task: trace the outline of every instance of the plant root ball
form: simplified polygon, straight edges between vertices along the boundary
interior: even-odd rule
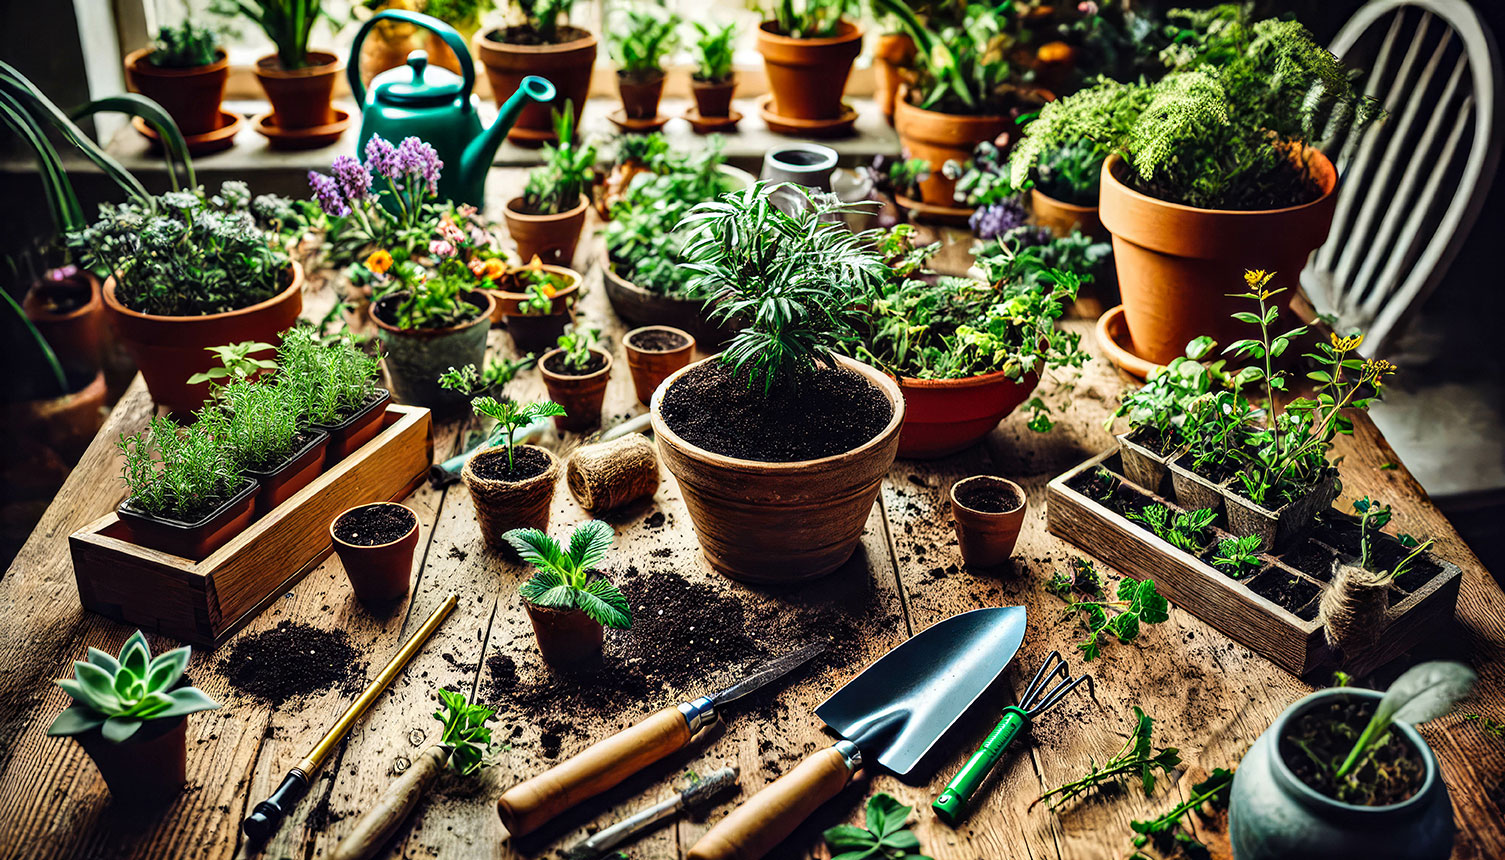
[[[1350,655],[1363,653],[1373,647],[1383,632],[1385,615],[1389,602],[1390,578],[1373,573],[1357,565],[1336,564],[1330,589],[1323,595],[1319,608],[1318,620],[1324,623],[1327,642]]]
[[[581,446],[568,460],[566,470],[569,489],[583,508],[592,512],[615,509],[642,498],[651,497],[657,490],[659,483],[658,463],[654,446],[642,433],[632,433],[611,441]]]

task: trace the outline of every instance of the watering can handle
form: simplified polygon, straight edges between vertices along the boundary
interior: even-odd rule
[[[453,27],[439,19],[419,13],[403,10],[383,10],[367,20],[357,33],[351,47],[351,58],[346,68],[351,91],[357,105],[364,105],[366,88],[361,79],[360,68],[360,50],[364,40],[374,25],[384,20],[402,21],[428,30],[441,37],[459,61],[463,82],[462,96],[467,97],[472,92],[475,80],[474,64],[471,60],[469,50],[460,34]]]
[[[954,827],[962,818],[973,795],[996,765],[1011,742],[1027,727],[1029,720],[1028,713],[1017,707],[1011,706],[1005,709],[1003,717],[979,747],[947,785],[942,794],[933,802],[932,807],[939,819]]]

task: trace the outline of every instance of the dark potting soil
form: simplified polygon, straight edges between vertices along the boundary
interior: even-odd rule
[[[555,32],[556,37],[552,42],[541,38],[534,28],[523,26],[513,26],[490,31],[487,36],[508,44],[527,45],[562,44],[582,38],[589,33],[573,26],[559,26]]]
[[[252,461],[248,459],[240,463],[243,469],[261,475],[266,475],[276,471],[285,465],[295,456],[302,453],[304,447],[312,441],[313,437],[312,433],[299,431],[294,435],[287,449],[277,453],[264,461]]]
[[[1425,766],[1420,756],[1398,731],[1391,731],[1374,749],[1374,755],[1357,768],[1351,780],[1346,777],[1340,783],[1332,776],[1351,750],[1355,741],[1369,721],[1376,703],[1370,700],[1346,700],[1335,699],[1323,703],[1300,715],[1289,726],[1277,747],[1286,764],[1301,781],[1323,795],[1348,803],[1366,806],[1387,805],[1404,801],[1420,789],[1425,777]],[[1332,763],[1327,767],[1320,767],[1317,762]]]
[[[1312,531],[1312,537],[1346,554],[1357,556],[1360,552],[1360,531],[1356,522],[1350,518],[1331,511],[1322,512],[1318,525]]]
[[[1442,572],[1444,568],[1428,559],[1425,553],[1417,556],[1407,563],[1407,570],[1395,579],[1395,584],[1406,591],[1414,591]],[[1374,540],[1372,549],[1376,569],[1390,571],[1415,548],[1406,547],[1397,540],[1382,537]]]
[[[500,450],[477,456],[471,460],[471,468],[477,477],[487,480],[515,482],[522,481],[544,473],[549,467],[550,459],[542,450],[528,447],[516,447],[513,451],[511,467],[505,450]]]
[[[552,355],[544,362],[544,368],[553,373],[563,376],[586,376],[599,371],[605,366],[606,362],[604,355],[592,349],[589,359],[583,369],[566,364],[564,352],[559,352]]]
[[[1313,620],[1316,616],[1318,607],[1313,599],[1321,590],[1318,585],[1302,578],[1294,576],[1276,567],[1261,574],[1249,583],[1249,587],[1257,594],[1268,599],[1304,620]]]
[[[310,625],[284,620],[275,628],[238,639],[217,667],[235,690],[276,705],[307,694],[320,693],[337,686],[347,690],[356,691],[364,674],[365,664],[356,662],[360,655],[344,631],[319,629]]]
[[[1330,581],[1332,577],[1332,563],[1335,556],[1328,548],[1308,540],[1297,548],[1285,554],[1282,559],[1286,564],[1321,581]]]
[[[678,332],[661,329],[651,329],[637,332],[630,339],[631,345],[640,350],[651,352],[666,352],[684,347],[688,342],[687,338]]]
[[[873,439],[890,421],[894,410],[881,390],[853,371],[840,367],[820,370],[803,378],[797,387],[764,396],[762,389],[750,387],[748,380],[720,362],[705,362],[686,373],[662,395],[661,412],[668,426],[688,443],[724,456],[766,462],[793,462],[832,456],[850,451]]]
[[[1153,428],[1146,428],[1133,435],[1132,441],[1140,446],[1145,448],[1162,457],[1169,455],[1178,445],[1177,437],[1173,434],[1168,432],[1162,432]]]
[[[1025,503],[1019,492],[1011,485],[1000,482],[988,481],[972,481],[956,489],[955,495],[960,503],[970,509],[987,513],[1004,513],[1016,510]]]
[[[373,504],[360,507],[341,516],[335,523],[334,533],[341,541],[360,546],[374,546],[391,543],[405,536],[415,526],[416,518],[407,508],[394,504]]]

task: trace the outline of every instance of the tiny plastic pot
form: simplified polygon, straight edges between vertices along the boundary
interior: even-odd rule
[[[1169,475],[1168,458],[1141,444],[1139,440],[1144,434],[1142,428],[1116,437],[1125,474],[1131,482],[1152,493],[1164,496],[1169,485]]]
[[[1271,510],[1248,499],[1230,488],[1226,493],[1229,530],[1236,535],[1260,535],[1260,550],[1279,554],[1293,547],[1315,527],[1317,514],[1327,509],[1337,497],[1340,490],[1335,470],[1317,482],[1302,495],[1277,509]]]
[[[373,438],[382,430],[386,406],[391,402],[391,393],[386,389],[378,388],[376,398],[340,423],[332,425],[315,424],[311,425],[328,433],[329,441],[325,454],[325,469],[333,467]]]
[[[408,594],[414,553],[419,539],[418,516],[410,507],[393,502],[379,502],[349,508],[331,521],[329,530],[336,551],[357,598],[366,604],[384,604],[398,599]],[[409,517],[411,526],[403,536],[387,543],[370,545],[349,543],[338,536],[336,527],[342,519],[358,511],[384,506],[403,509]]]
[[[120,803],[137,807],[168,800],[180,790],[186,781],[186,717],[145,722],[132,737],[123,742],[117,743],[104,738],[98,728],[73,737],[89,756],[104,779],[113,798]]]
[[[256,496],[254,518],[258,519],[266,515],[320,475],[324,468],[329,434],[322,430],[309,430],[310,439],[304,446],[273,469],[262,471],[251,469],[242,469],[245,475],[257,481],[260,487]]]
[[[696,341],[688,332],[668,326],[644,326],[628,332],[623,339],[629,367],[636,395],[642,404],[649,404],[655,390],[669,375],[688,364],[693,356]],[[635,337],[647,332],[665,332],[680,337],[683,341],[682,345],[667,349],[654,350],[641,348],[634,343]]]
[[[560,470],[558,458],[547,449],[536,446],[518,445],[517,450],[532,448],[542,452],[549,459],[549,466],[540,474],[518,481],[499,480],[480,477],[475,470],[476,464],[487,457],[506,457],[505,445],[488,448],[472,456],[462,469],[461,476],[470,492],[483,539],[488,548],[502,551],[508,546],[503,536],[507,531],[517,528],[536,528],[546,532],[549,522],[551,505]]]
[[[593,668],[600,665],[604,638],[604,629],[578,608],[566,610],[540,606],[525,600],[524,604],[535,633],[541,655],[547,664],[554,670],[569,673]]]
[[[524,314],[510,315],[506,317],[506,330],[518,355],[535,354],[546,352],[554,348],[559,338],[566,330],[573,319],[573,314],[567,308],[564,312],[545,314]]]
[[[989,475],[978,475],[961,480],[951,486],[950,495],[953,518],[963,560],[966,566],[974,568],[994,568],[1009,562],[1021,529],[1027,508],[1027,496],[1022,488],[1011,480]],[[961,500],[968,486],[994,485],[1015,495],[1018,500],[1017,507],[999,512],[982,511],[969,506]]]
[[[1228,481],[1214,482],[1194,472],[1186,460],[1186,455],[1182,453],[1167,459],[1167,466],[1170,476],[1175,503],[1186,510],[1209,509],[1216,515],[1221,515],[1225,508],[1225,499],[1231,494],[1226,491]],[[1235,535],[1243,533],[1235,531]]]
[[[132,508],[132,498],[122,502],[117,508],[117,514],[130,533],[132,543],[195,561],[202,560],[243,530],[253,519],[257,481],[247,478],[240,489],[228,500],[196,522],[186,522],[150,515]]]
[[[594,372],[583,375],[571,375],[558,373],[548,367],[549,360],[556,355],[562,355],[563,350],[555,349],[543,355],[538,362],[550,399],[564,407],[567,415],[555,417],[556,427],[563,430],[578,432],[590,429],[599,425],[606,386],[609,380],[613,362],[610,354],[594,348],[591,352],[604,358],[604,366]]]

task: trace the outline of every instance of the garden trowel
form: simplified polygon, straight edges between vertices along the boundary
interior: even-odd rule
[[[690,860],[755,860],[766,855],[820,805],[840,793],[858,769],[881,767],[902,777],[909,774],[949,729],[994,685],[1022,643],[1027,626],[1024,606],[977,609],[948,618],[917,634],[880,658],[816,708],[815,714],[842,739],[830,748],[819,750],[724,818],[700,839],[687,855]]]

